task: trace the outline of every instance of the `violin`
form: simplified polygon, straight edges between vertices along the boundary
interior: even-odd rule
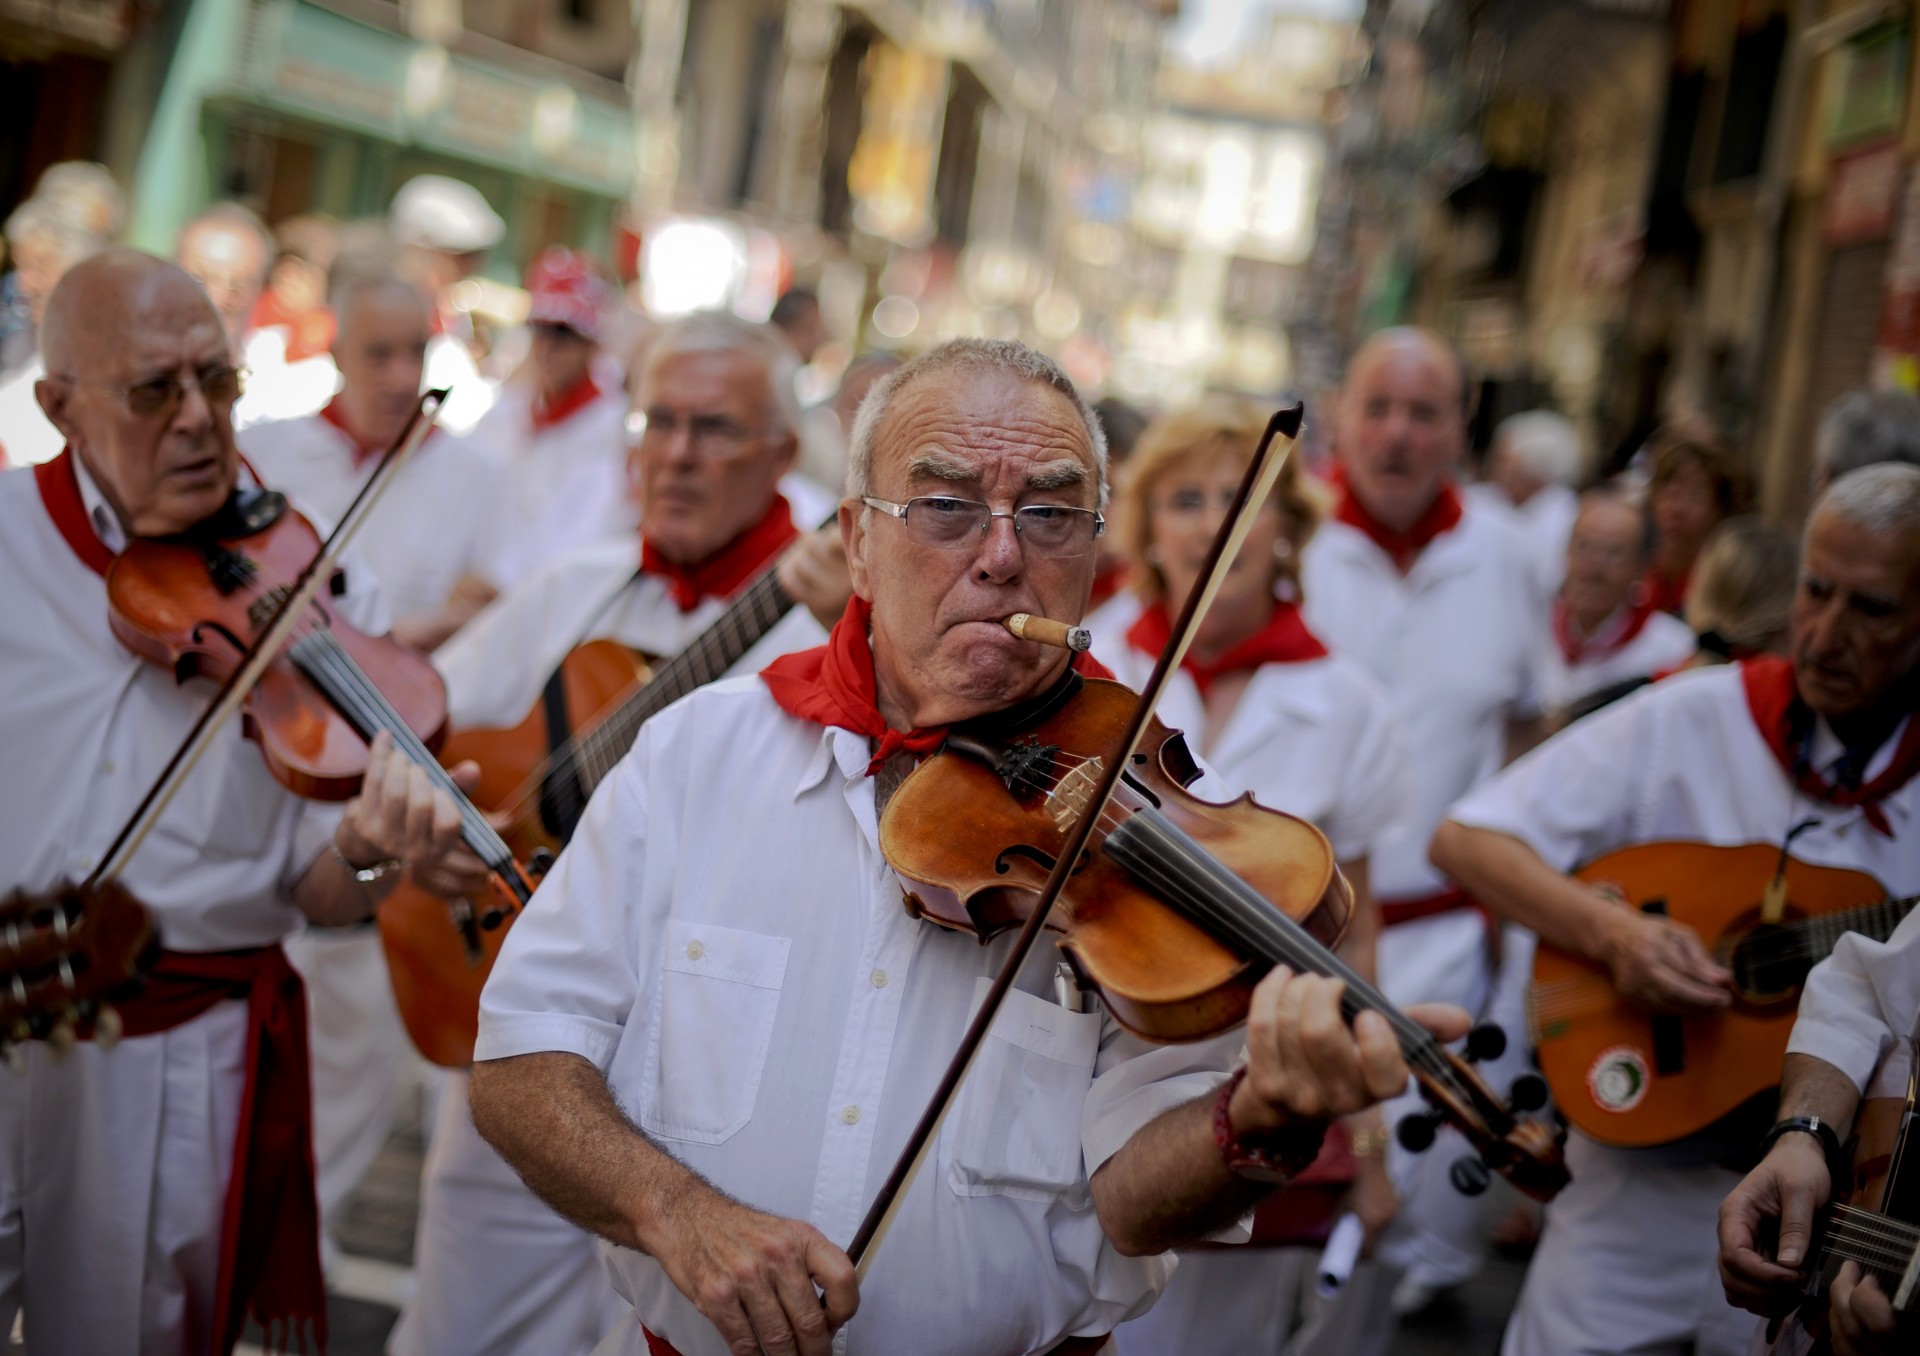
[[[1254,986],[1275,965],[1343,979],[1342,1010],[1348,1020],[1369,1009],[1385,1016],[1417,1081],[1440,1118],[1460,1129],[1478,1153],[1454,1168],[1455,1184],[1477,1194],[1492,1168],[1535,1199],[1548,1200],[1568,1181],[1556,1134],[1541,1122],[1522,1119],[1468,1066],[1332,952],[1351,916],[1353,897],[1324,834],[1301,819],[1258,805],[1249,794],[1220,805],[1186,790],[1199,771],[1181,736],[1153,718],[1046,923],[1085,987],[1098,993],[1121,1026],[1152,1042],[1198,1041],[1244,1022]],[[935,924],[988,937],[1025,922],[1103,766],[1118,755],[1138,696],[1118,683],[1072,675],[1041,718],[999,738],[957,730],[896,789],[880,820],[882,853],[908,888],[908,911]]]

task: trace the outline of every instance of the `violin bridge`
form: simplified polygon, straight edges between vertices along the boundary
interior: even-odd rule
[[[1047,798],[1048,811],[1058,830],[1063,833],[1069,830],[1086,808],[1103,770],[1102,760],[1098,757],[1090,757],[1067,773]]]

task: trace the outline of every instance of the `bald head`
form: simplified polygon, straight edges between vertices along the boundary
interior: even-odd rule
[[[1335,409],[1336,450],[1353,493],[1365,509],[1390,528],[1403,531],[1412,526],[1431,505],[1453,473],[1466,446],[1467,380],[1463,366],[1451,347],[1428,330],[1398,326],[1373,335],[1353,354]]]
[[[204,288],[221,317],[233,351],[238,354],[273,261],[276,247],[270,232],[255,214],[236,203],[216,203],[184,227],[176,243],[175,260]]]
[[[174,264],[131,249],[113,248],[77,265],[66,274],[49,299],[42,339],[48,375],[35,386],[36,399],[80,459],[131,535],[162,535],[186,530],[219,508],[232,490],[237,463],[231,417],[236,384],[221,319],[197,283]]]

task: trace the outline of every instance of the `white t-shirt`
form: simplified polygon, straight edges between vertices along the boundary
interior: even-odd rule
[[[403,620],[439,609],[464,575],[487,577],[499,543],[514,527],[506,498],[506,459],[480,439],[435,432],[397,470],[351,543],[350,554],[370,567],[394,616]],[[340,520],[377,465],[377,457],[355,465],[353,442],[345,432],[317,414],[304,418],[258,424],[237,435],[241,450],[267,484],[282,491],[324,531]]]
[[[1382,901],[1416,899],[1444,889],[1447,883],[1426,859],[1427,844],[1449,804],[1502,766],[1508,720],[1537,715],[1536,654],[1546,614],[1523,541],[1510,523],[1468,503],[1460,523],[1428,544],[1405,577],[1367,535],[1337,520],[1324,524],[1310,542],[1303,560],[1304,613],[1310,627],[1332,651],[1370,673],[1388,692],[1412,771],[1412,807],[1380,839],[1371,858],[1373,890]]]

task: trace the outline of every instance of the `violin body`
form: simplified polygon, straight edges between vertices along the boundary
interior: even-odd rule
[[[541,781],[543,767],[558,744],[608,710],[646,679],[648,668],[633,651],[613,640],[594,640],[574,648],[561,663],[554,688],[513,728],[456,730],[439,749],[443,763],[477,762],[481,775],[471,799],[493,819],[518,860],[526,861],[542,850],[556,854],[573,830],[566,813],[575,809],[567,787],[551,791]],[[478,933],[477,952],[449,922],[449,902],[404,879],[381,904],[376,916],[400,1015],[411,1039],[425,1059],[448,1068],[471,1064],[476,1037],[480,996],[512,919]]]
[[[190,542],[179,539],[136,539],[117,557],[107,575],[111,628],[118,639],[141,657],[172,670],[181,682],[197,676],[223,682],[245,658],[245,650],[271,618],[279,596],[320,551],[320,538],[306,519],[290,508],[263,530],[244,536]],[[367,741],[337,707],[319,694],[291,656],[299,641],[268,668],[243,709],[243,729],[259,746],[275,778],[302,798],[337,801],[356,795],[368,761]],[[436,743],[446,731],[446,697],[442,681],[427,658],[388,637],[370,637],[339,617],[322,596],[314,603],[312,625],[345,651],[421,740]]]
[[[882,851],[908,888],[907,907],[916,917],[987,938],[1022,922],[1046,881],[1066,826],[1057,823],[1041,785],[1008,787],[993,769],[969,757],[931,757],[905,779],[886,807],[880,828]],[[1089,987],[1097,986],[1118,1022],[1143,1038],[1161,1042],[1200,1040],[1229,1029],[1245,1017],[1252,990],[1266,971],[1145,890],[1126,870],[1097,850],[1073,875],[1048,926],[1066,934],[1062,946]],[[1154,719],[1129,773],[1186,832],[1325,946],[1337,944],[1351,916],[1352,896],[1323,834],[1303,820],[1260,806],[1248,795],[1223,805],[1200,800],[1183,789],[1198,771],[1180,736]],[[1089,679],[1076,699],[1022,735],[1013,746],[1113,758],[1138,698],[1119,683]],[[983,855],[981,843],[1005,845]],[[1072,787],[1056,794],[1072,802]]]

